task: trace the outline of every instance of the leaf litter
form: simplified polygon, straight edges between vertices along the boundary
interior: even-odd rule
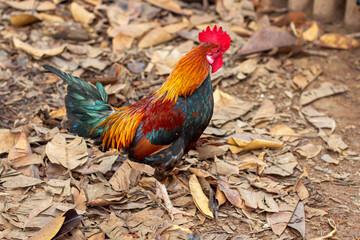
[[[320,193],[329,176],[324,172],[331,172],[331,177],[339,181],[352,180],[357,174],[335,169],[357,158],[358,153],[349,151],[353,146],[343,134],[344,128],[339,118],[315,104],[321,101],[350,94],[352,90],[345,81],[334,82],[312,57],[301,55],[296,59],[291,54],[309,53],[313,42],[319,46],[338,49],[355,49],[359,45],[357,40],[337,33],[326,33],[316,21],[307,21],[304,12],[292,12],[275,17],[270,11],[258,20],[256,15],[260,8],[255,1],[216,1],[215,5],[204,0],[204,9],[184,1],[122,1],[110,3],[93,0],[71,2],[49,1],[6,1],[9,7],[1,10],[7,20],[1,23],[3,40],[0,52],[0,95],[5,107],[0,110],[0,197],[4,204],[0,218],[0,237],[6,239],[50,239],[55,236],[77,236],[81,239],[104,239],[108,237],[124,239],[161,237],[175,239],[190,234],[204,238],[224,238],[246,232],[246,239],[262,239],[269,236],[284,238],[299,237],[313,239],[326,239],[336,235],[348,236],[336,227],[333,220],[326,221],[322,216],[339,217],[330,210],[335,206],[327,202],[320,206],[313,200],[320,196],[331,197]],[[178,175],[167,182],[171,198],[187,211],[196,213],[197,218],[178,217],[172,222],[155,194],[154,170],[149,166],[129,161],[120,153],[102,153],[94,146],[92,141],[69,134],[66,127],[66,112],[64,106],[65,87],[63,83],[38,70],[42,64],[49,62],[88,81],[103,81],[111,103],[118,107],[140,99],[158,88],[179,58],[198,44],[195,36],[200,29],[220,22],[233,38],[231,55],[225,57],[223,68],[213,77],[215,109],[213,119],[201,138],[204,143],[186,157]],[[319,238],[319,232],[308,227],[315,222],[322,231],[328,231],[327,224],[333,229],[329,234]],[[309,165],[309,175],[304,179],[304,166]],[[215,221],[225,223],[220,228]],[[288,225],[299,233],[289,231]]]

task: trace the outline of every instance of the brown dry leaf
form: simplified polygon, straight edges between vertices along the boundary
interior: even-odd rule
[[[255,187],[258,189],[262,189],[266,191],[267,192],[279,195],[285,195],[287,194],[287,190],[285,190],[286,186],[280,182],[278,182],[274,181],[269,178],[265,177],[260,177],[256,175],[251,174],[246,177],[251,186]]]
[[[75,208],[80,211],[86,211],[86,203],[87,199],[86,198],[85,193],[81,188],[81,191],[74,187],[71,188],[71,192],[73,199],[74,203],[76,206]]]
[[[321,156],[321,160],[322,160],[327,163],[332,163],[338,165],[339,163],[339,159],[334,158],[327,154],[325,154]]]
[[[154,171],[155,170],[151,167],[147,165],[130,161],[131,160],[126,160],[121,166],[114,174],[109,181],[112,187],[115,191],[123,191],[128,190],[132,187],[136,185],[141,174],[141,173],[145,172],[149,175],[153,175]]]
[[[140,37],[146,32],[156,27],[159,27],[159,23],[155,22],[146,22],[148,23],[143,23],[126,25],[120,26],[113,28],[109,28],[107,32],[107,33],[110,37],[114,37],[120,33],[124,35],[131,36],[129,37],[135,38]]]
[[[319,40],[315,43],[320,46],[325,47],[339,49],[343,49],[347,50],[357,48],[360,46],[360,42],[357,40],[350,37],[347,37],[340,34],[334,33],[329,33],[321,36]]]
[[[53,239],[56,235],[62,226],[65,220],[65,216],[60,215],[52,220],[47,224],[39,231],[35,234],[28,239],[30,240],[46,240]]]
[[[221,160],[216,157],[215,158],[215,163],[213,166],[213,170],[219,175],[227,176],[232,175],[238,175],[239,173],[239,169],[238,167]]]
[[[298,164],[296,159],[294,155],[291,153],[286,153],[282,155],[276,157],[274,162],[272,166],[265,168],[264,173],[265,174],[273,174],[283,176],[289,176],[293,174],[294,169],[297,165]]]
[[[275,213],[268,213],[266,217],[267,221],[271,228],[274,233],[280,236],[283,233],[287,226],[291,218],[299,200],[297,199],[290,199],[291,202],[289,204],[282,202],[279,206],[279,212]]]
[[[112,43],[112,49],[114,53],[119,53],[117,54],[124,52],[125,49],[127,48],[127,49],[131,48],[131,46],[134,40],[134,38],[130,36],[126,35],[122,33],[119,33],[113,38]]]
[[[174,1],[172,0],[145,0],[148,2],[156,6],[167,10],[178,14],[191,15],[192,15],[193,11],[189,9],[182,9],[180,5]]]
[[[193,173],[194,174],[198,177],[201,178],[205,178],[210,177],[215,180],[216,179],[218,179],[210,173],[202,169],[196,168],[189,168],[189,172]]]
[[[33,15],[29,14],[18,14],[20,15],[11,16],[10,19],[10,24],[14,26],[20,27],[32,24],[33,23],[40,21],[41,20],[37,17]]]
[[[227,143],[231,145],[229,148],[230,149],[232,153],[238,153],[244,151],[259,149],[266,148],[280,148],[284,145],[282,143],[275,140],[271,138],[266,136],[262,136],[248,133],[242,133],[240,134],[236,134],[229,138],[227,142]]]
[[[27,10],[46,11],[54,10],[56,9],[56,5],[53,2],[49,1],[42,1],[38,2],[35,0],[25,0],[25,1],[18,2],[20,1],[6,1],[7,4],[13,8],[20,10]]]
[[[341,153],[349,147],[345,142],[344,143],[341,136],[336,134],[332,134],[327,141],[328,147],[330,150]]]
[[[227,150],[227,148],[227,146],[223,146],[205,145],[201,145],[201,146],[197,148],[198,154],[198,158],[199,160],[210,159],[214,158],[214,156],[221,156],[225,154]]]
[[[230,184],[228,182],[221,179],[218,179],[218,189],[222,192],[223,192],[226,197],[227,200],[235,206],[239,208],[242,208],[243,206],[243,201],[241,197],[240,196],[239,192],[230,188]]]
[[[153,29],[143,36],[139,42],[138,45],[139,48],[144,48],[153,46],[170,40],[176,37],[176,32],[177,32],[184,28],[188,26],[188,21],[185,17],[181,22],[173,24],[168,25],[163,27],[157,27]]]
[[[66,46],[65,45],[50,49],[40,49],[33,47],[30,45],[16,38],[13,38],[13,42],[14,46],[15,49],[19,49],[24,51],[28,53],[34,57],[34,58],[39,59],[57,55],[61,54],[64,50]]]
[[[189,178],[189,186],[190,192],[193,198],[195,204],[201,213],[203,213],[206,217],[210,218],[214,218],[214,216],[212,212],[209,207],[209,200],[204,193],[198,180],[195,174],[191,174]]]
[[[289,222],[288,226],[292,228],[297,230],[301,235],[304,240],[305,238],[305,218],[304,205],[302,201],[299,201]]]
[[[308,199],[310,195],[307,189],[303,183],[302,184],[301,178],[299,178],[296,183],[294,187],[294,189],[300,199],[301,200],[303,201]]]
[[[45,13],[39,13],[38,17],[43,21],[59,22],[64,22],[65,20],[63,18],[56,15],[53,15]]]
[[[263,160],[258,157],[254,156],[245,156],[245,157],[241,159],[241,163],[238,165],[236,166],[240,169],[239,170],[253,169],[257,168],[260,174],[261,174],[266,167],[268,167],[268,166]]]
[[[231,95],[224,92],[218,88],[213,92],[214,100],[214,113],[211,122],[213,125],[219,127],[228,122],[238,118],[244,115],[252,109],[256,105],[251,102],[245,102],[238,99]]]
[[[219,205],[220,206],[224,204],[227,200],[227,199],[224,193],[220,190],[218,186],[217,187],[215,197]]]
[[[105,240],[105,233],[101,232],[93,235],[89,238],[87,239],[90,240]]]
[[[59,119],[63,119],[66,115],[66,107],[64,107],[60,108],[61,109],[51,111],[49,114],[51,117]]]
[[[93,207],[100,206],[107,206],[115,204],[119,204],[124,201],[123,200],[125,196],[121,196],[119,197],[115,197],[109,198],[103,199],[105,198],[98,198],[90,201],[85,205]]]
[[[275,49],[281,49],[283,48],[291,50],[291,48],[295,46],[296,41],[296,37],[287,32],[282,29],[272,26],[268,26],[270,27],[265,27],[260,29],[253,33],[253,34],[249,40],[245,45],[237,54],[244,55],[248,55],[259,52],[268,51]]]
[[[13,147],[17,141],[21,134],[20,132],[11,132],[11,130],[7,129],[0,129],[0,154],[7,152],[9,152]]]
[[[22,132],[15,144],[9,152],[8,157],[9,162],[10,162],[11,164],[12,160],[22,157],[24,157],[32,153],[32,151],[25,132]]]
[[[25,156],[13,159],[9,162],[11,162],[11,166],[15,169],[19,169],[17,168],[28,166],[28,165],[43,164],[43,157],[37,154],[33,153],[31,154],[25,155]]]
[[[251,208],[254,209],[261,209],[266,211],[267,212],[279,212],[279,208],[278,205],[271,195],[260,191],[257,192],[239,187],[238,186],[238,190],[241,196],[241,197],[244,201],[246,206]]]
[[[309,84],[310,80],[302,74],[301,73],[297,73],[292,80],[293,85],[295,85],[294,87],[298,88],[303,89]]]
[[[87,160],[88,156],[87,147],[84,139],[80,137],[77,137],[67,145],[66,140],[61,134],[56,134],[52,140],[46,146],[46,151],[45,149],[46,154],[51,162],[54,163],[59,164],[63,166],[68,169],[72,170],[84,164]]]
[[[42,183],[43,181],[36,178],[26,176],[22,174],[17,174],[19,175],[11,176],[11,175],[7,177],[2,177],[2,181],[4,181],[4,183],[2,183],[2,186],[9,189],[22,188],[28,187],[30,186],[34,186]]]
[[[283,141],[287,141],[291,142],[295,140],[297,138],[291,136],[295,135],[296,133],[294,130],[287,125],[283,123],[279,123],[270,127],[270,133],[275,139],[279,139],[280,137]]]
[[[317,117],[306,117],[307,120],[312,124],[319,129],[331,129],[330,133],[334,132],[334,131],[336,127],[336,123],[334,119],[324,116],[319,116]]]
[[[271,100],[267,99],[265,99],[261,104],[260,108],[258,110],[252,120],[254,124],[257,124],[265,121],[269,121],[273,120],[274,116],[276,112],[276,108],[274,104]]]
[[[82,6],[80,5],[76,2],[72,2],[70,5],[70,10],[75,20],[82,23],[83,24],[87,25],[92,23],[96,16],[92,13],[88,11]]]
[[[309,90],[302,92],[302,93],[300,97],[300,104],[302,105],[306,105],[320,98],[321,98],[338,94],[348,91],[348,87],[346,85],[342,85],[334,86],[329,83],[326,83],[326,85],[316,89]]]
[[[308,158],[306,159],[312,158],[318,155],[321,151],[322,150],[322,146],[317,144],[317,145],[310,143],[307,144],[302,146],[297,149],[296,152],[298,153],[302,156]]]
[[[315,238],[308,239],[311,240],[321,240],[328,239],[333,237],[337,231],[337,229],[335,223],[332,219],[328,219],[328,222],[330,226],[331,226],[333,230],[329,233],[327,235]]]

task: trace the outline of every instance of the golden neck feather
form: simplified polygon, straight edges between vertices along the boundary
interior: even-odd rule
[[[194,91],[199,87],[209,74],[209,69],[210,65],[206,59],[206,53],[210,50],[216,46],[216,45],[209,43],[203,43],[203,44],[195,48],[188,53],[183,57],[178,62],[164,84],[155,92],[155,96],[161,97],[164,96],[165,98],[164,100],[176,101],[178,96],[186,97],[193,94]]]

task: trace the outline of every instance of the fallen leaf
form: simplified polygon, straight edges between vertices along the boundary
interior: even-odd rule
[[[112,49],[114,53],[123,53],[125,49],[130,49],[134,40],[134,38],[130,36],[126,35],[122,33],[119,33],[113,38],[112,43]]]
[[[255,123],[253,124],[257,124],[266,121],[270,121],[273,119],[276,112],[276,108],[274,104],[271,100],[267,99],[265,99],[261,104],[260,108],[258,110],[252,120]]]
[[[206,217],[210,218],[214,218],[214,216],[212,212],[209,207],[209,200],[204,193],[198,180],[195,174],[191,174],[189,178],[189,186],[190,192],[193,198],[195,204],[201,213],[203,213]]]
[[[251,208],[254,209],[261,209],[266,211],[267,212],[279,212],[279,208],[277,203],[276,202],[271,196],[270,194],[265,193],[261,191],[257,192],[239,187],[238,186],[238,190],[241,196],[241,197],[244,201],[246,206]]]
[[[32,153],[32,151],[25,132],[22,132],[15,144],[10,150],[8,155],[8,159],[11,164],[12,160],[22,157],[24,157]]]
[[[317,42],[315,42],[316,44],[321,46],[324,47],[339,49],[343,49],[347,50],[357,48],[360,46],[360,42],[353,38],[344,36],[340,34],[334,33],[329,33],[327,34],[323,34]]]
[[[305,218],[304,205],[302,201],[299,201],[289,222],[288,226],[292,228],[297,230],[301,235],[304,240],[305,238]]]
[[[325,155],[321,156],[321,160],[325,161],[327,163],[332,163],[337,165],[339,164],[339,160],[334,158],[327,154],[323,154]]]
[[[310,195],[307,189],[303,183],[302,184],[301,178],[299,178],[296,183],[294,187],[294,189],[300,199],[300,200],[304,201],[308,199]]]
[[[192,15],[193,11],[189,9],[182,9],[180,5],[176,2],[172,0],[145,0],[148,2],[156,6],[167,10],[178,14],[191,15]]]
[[[227,142],[227,143],[231,145],[229,148],[230,149],[232,153],[237,153],[250,150],[266,148],[280,148],[284,145],[283,144],[269,137],[246,133],[242,133],[240,134],[236,134],[229,138]]]
[[[52,2],[50,1],[46,1],[36,2],[36,0],[25,0],[25,1],[18,2],[20,1],[6,1],[7,4],[13,8],[20,10],[27,10],[46,11],[54,10],[56,9],[56,5]]]
[[[29,240],[44,240],[53,239],[56,235],[65,221],[65,217],[61,215],[52,220],[47,224],[39,231],[29,238]]]
[[[282,155],[276,157],[275,160],[270,167],[265,168],[264,172],[262,173],[267,174],[273,174],[283,176],[289,176],[293,174],[294,169],[297,165],[298,164],[296,159],[294,155],[291,153],[286,153]]]
[[[15,176],[2,177],[2,181],[3,179],[4,183],[2,183],[2,186],[9,189],[22,188],[28,187],[30,186],[34,186],[42,183],[43,181],[39,179],[31,177],[26,176],[22,174],[19,174]]]
[[[141,173],[145,172],[149,175],[153,175],[154,171],[154,169],[153,168],[149,166],[144,164],[138,163],[128,160],[126,160],[121,166],[113,175],[110,179],[109,182],[114,190],[117,191],[123,191],[128,190],[132,187],[136,185],[138,181],[141,174]]]
[[[311,143],[309,143],[307,144],[302,146],[297,149],[296,152],[300,154],[300,155],[309,159],[310,158],[312,158],[316,156],[321,152],[322,148],[322,146],[320,145],[315,145]]]
[[[201,146],[197,148],[198,153],[198,158],[199,160],[210,159],[214,158],[214,156],[221,156],[225,154],[227,150],[228,149],[224,149],[225,146],[221,146],[207,145],[201,145]]]
[[[238,191],[235,190],[230,188],[230,184],[228,182],[221,179],[218,179],[218,187],[221,192],[224,193],[225,196],[227,200],[235,206],[239,208],[242,208],[243,201]]]
[[[76,2],[72,2],[70,5],[70,10],[75,20],[82,23],[83,24],[87,25],[92,23],[95,18],[95,14],[92,13],[88,11],[82,6],[80,5]]]
[[[270,127],[270,134],[276,139],[280,139],[280,137],[283,141],[287,141],[292,142],[296,140],[296,137],[290,137],[296,134],[296,132],[286,124],[282,123],[278,123],[280,124],[276,124]]]
[[[80,137],[77,137],[67,145],[66,140],[61,134],[56,134],[52,140],[46,146],[46,151],[45,149],[46,154],[51,162],[54,163],[59,164],[63,166],[68,169],[72,170],[84,164],[87,160],[88,156],[87,147],[84,139]]]
[[[336,134],[332,134],[327,141],[328,147],[330,150],[341,153],[348,148],[348,145],[344,142],[343,141],[341,136]]]
[[[234,175],[238,175],[239,173],[239,168],[233,165],[221,160],[216,157],[215,158],[215,165],[213,165],[214,167],[215,172],[220,175],[227,176]]]
[[[65,20],[61,17],[58,16],[45,13],[39,13],[39,15],[38,15],[40,20],[45,21],[60,22],[64,22]]]
[[[227,200],[226,196],[225,195],[219,188],[220,187],[217,187],[215,197],[219,205],[220,206],[224,204]]]
[[[298,32],[302,31],[302,38],[306,41],[312,42],[316,40],[319,36],[320,34],[320,30],[319,26],[316,21],[306,21],[304,22],[296,22],[297,27],[299,24],[300,23],[300,29],[297,28]]]
[[[300,97],[300,104],[302,105],[306,105],[318,99],[329,96],[342,93],[348,91],[348,87],[345,85],[331,86],[333,85],[326,85],[316,89],[309,90],[302,92],[302,93]]]
[[[20,27],[32,24],[33,23],[40,21],[41,20],[37,17],[33,15],[29,14],[18,14],[20,15],[15,15],[10,17],[10,24],[14,26]]]
[[[11,148],[12,149],[16,142],[19,137],[20,137],[21,133],[19,132],[12,132],[11,130],[7,129],[0,129],[0,154],[7,152],[9,152]]]
[[[61,54],[64,50],[65,49],[65,45],[50,49],[41,49],[35,48],[28,44],[23,42],[20,40],[16,38],[13,38],[14,48],[22,50],[32,55],[34,58],[39,59],[57,55]]]
[[[283,233],[287,226],[291,218],[299,200],[295,198],[296,199],[290,199],[290,202],[288,203],[281,202],[279,206],[279,212],[275,213],[267,213],[266,217],[267,221],[271,228],[274,233],[280,236]]]
[[[144,33],[156,27],[159,27],[159,23],[155,22],[146,22],[148,23],[144,23],[125,25],[119,26],[114,28],[110,28],[107,32],[109,36],[110,37],[114,37],[118,35],[120,32],[123,36],[124,35],[134,38],[137,38],[143,36]]]
[[[279,49],[283,48],[290,49],[295,46],[296,41],[296,37],[287,32],[282,29],[272,26],[268,26],[270,27],[265,27],[260,29],[253,33],[249,40],[244,46],[238,53],[238,54],[242,56],[260,52],[269,51],[273,49]]]
[[[261,159],[255,156],[246,156],[242,158],[240,164],[239,164],[236,166],[240,169],[238,170],[254,169],[258,169],[259,173],[261,174],[266,167],[268,167],[268,165]]]
[[[89,237],[88,240],[105,240],[105,233],[101,232],[96,234],[95,234]]]
[[[60,108],[61,109],[51,111],[49,114],[51,117],[59,119],[63,119],[66,115],[66,107],[64,107]]]
[[[309,219],[311,219],[313,217],[320,216],[324,216],[328,214],[327,212],[321,209],[318,209],[307,206],[305,206],[306,217]]]

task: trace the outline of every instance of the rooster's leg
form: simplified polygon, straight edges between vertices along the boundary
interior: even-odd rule
[[[180,214],[188,216],[194,216],[194,215],[183,211],[173,206],[173,205],[170,200],[165,184],[163,184],[157,180],[156,179],[157,194],[163,199],[165,206],[168,211],[172,221],[173,220],[175,214]]]

